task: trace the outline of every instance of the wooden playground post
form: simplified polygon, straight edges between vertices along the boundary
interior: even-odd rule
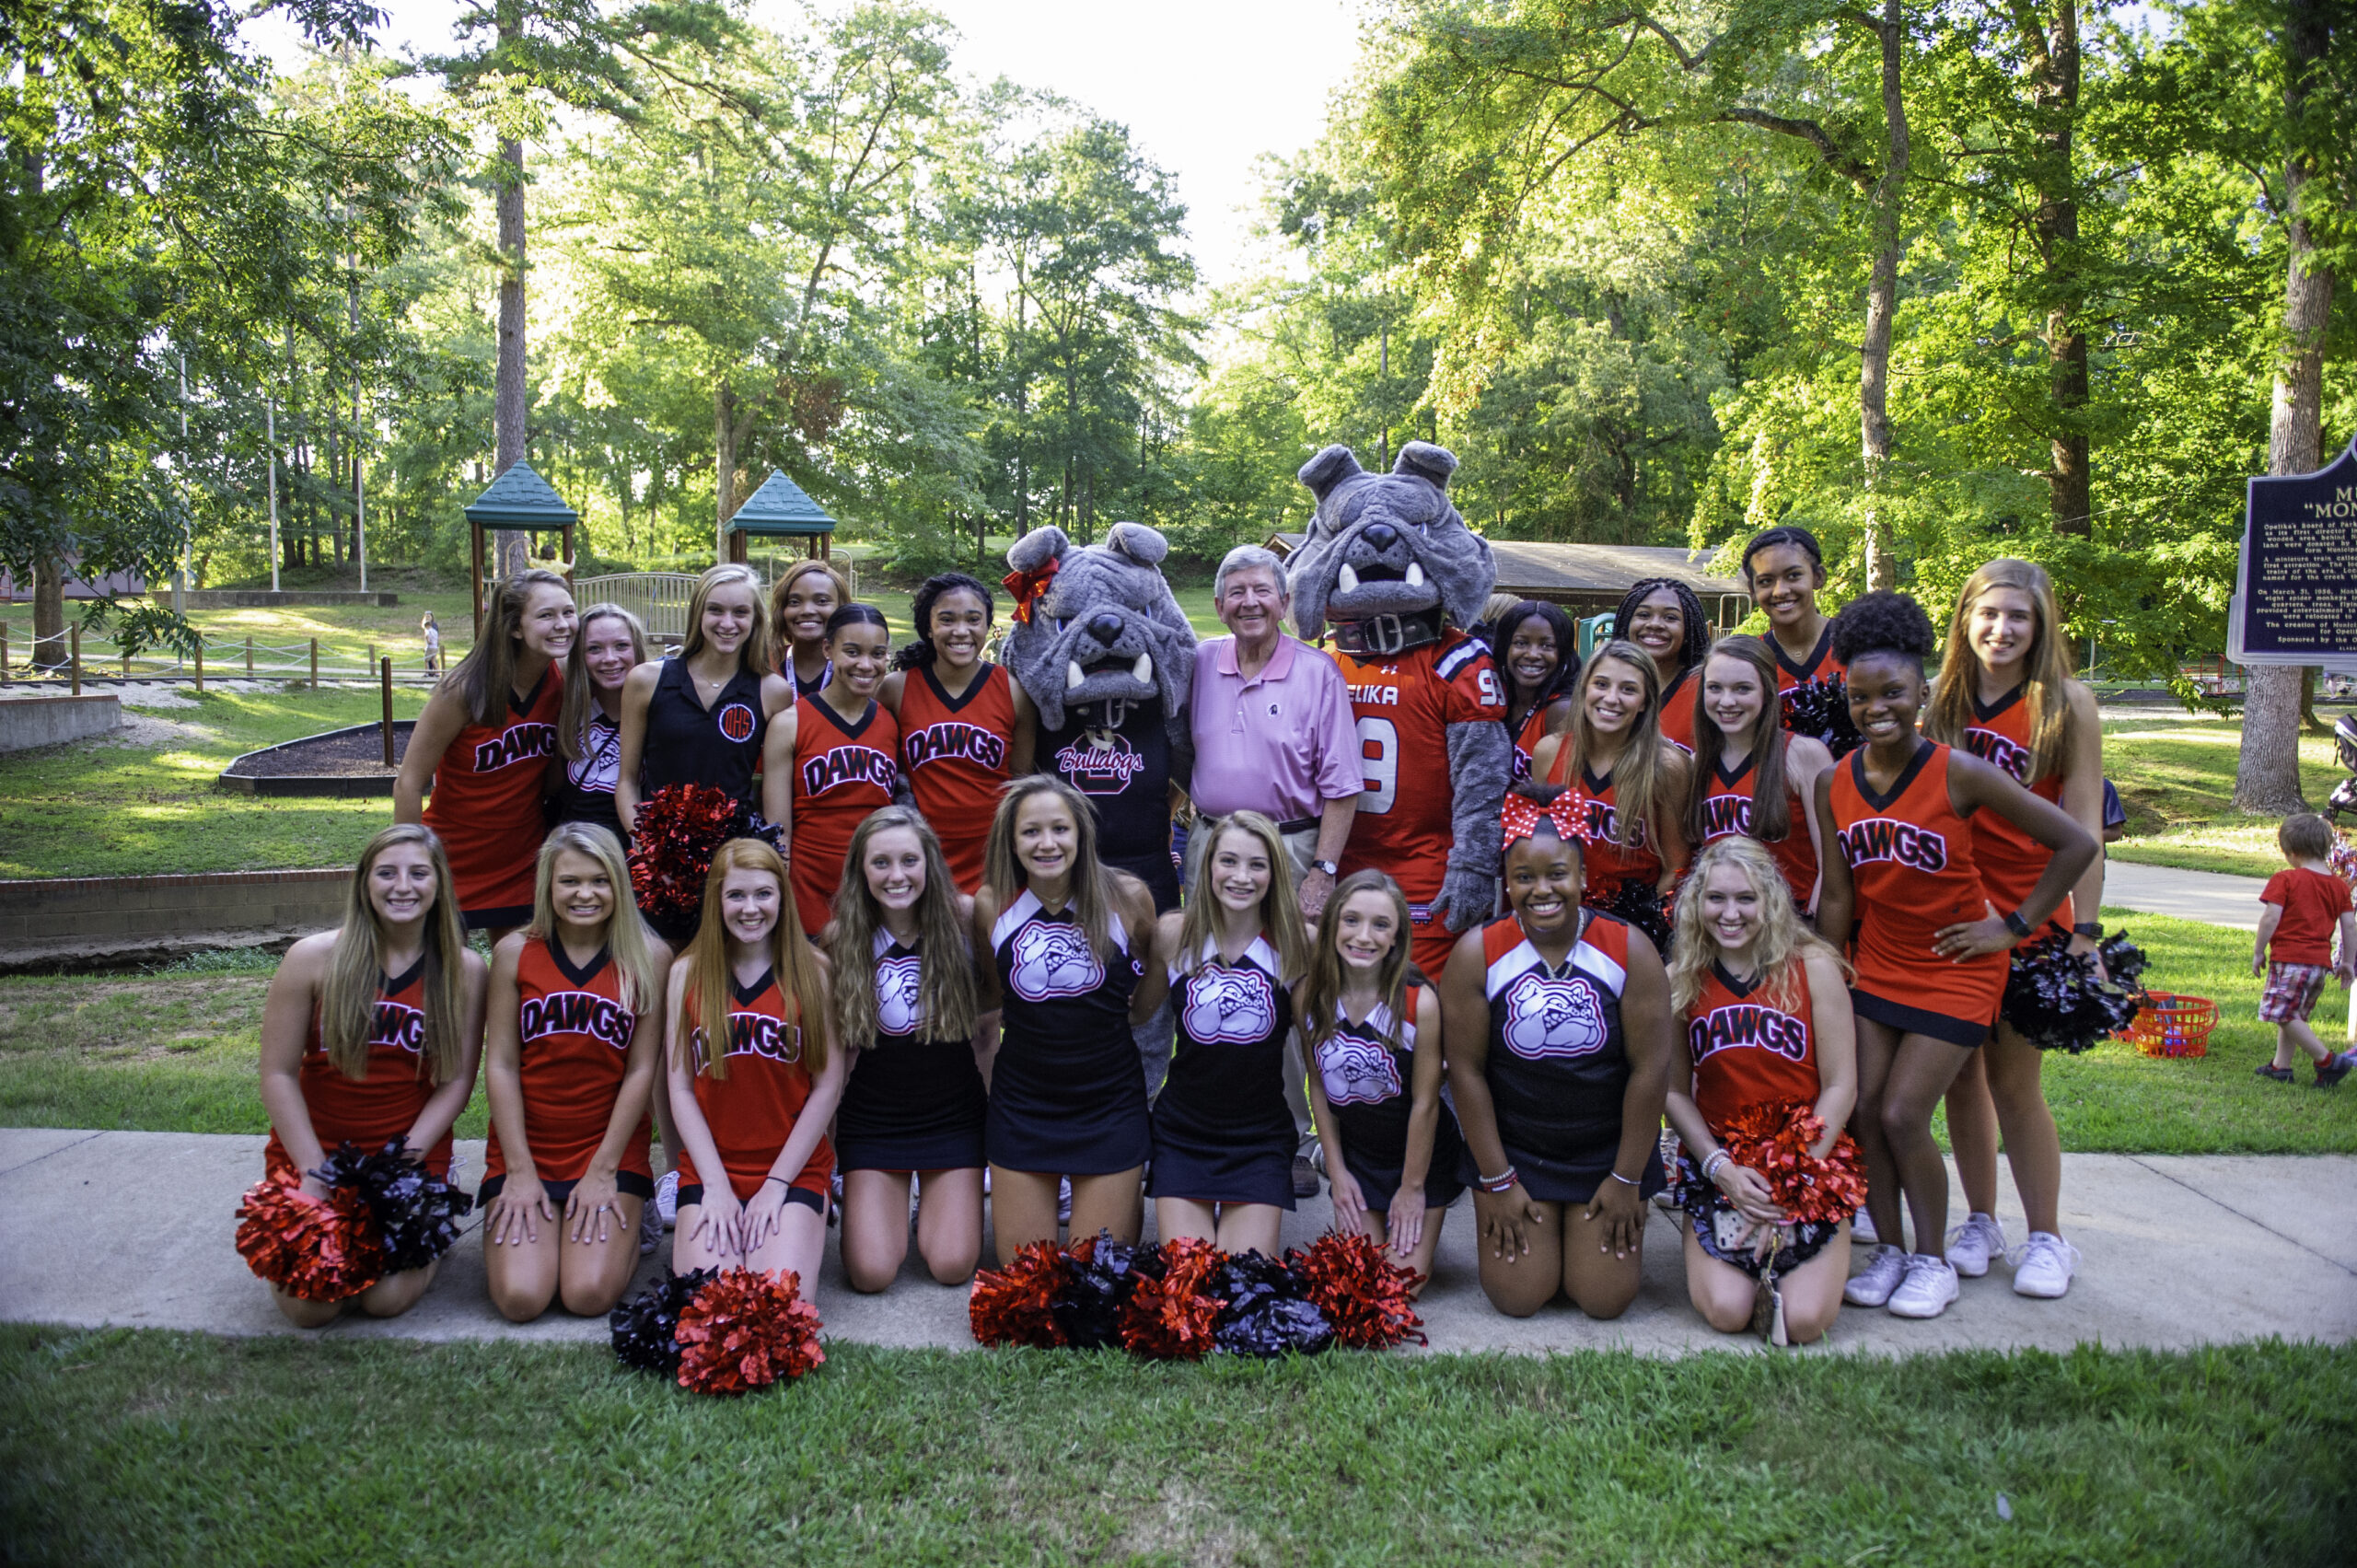
[[[79,633],[79,621],[69,624],[70,694],[76,696],[81,695],[82,675],[82,667]]]
[[[394,766],[395,759],[392,689],[392,659],[387,656],[380,662],[381,722],[380,726],[384,763],[389,770]]]
[[[254,660],[254,640],[252,634],[249,633],[246,638],[244,650],[245,670],[250,678],[253,676],[255,668]]]
[[[203,693],[204,684],[203,648],[201,634],[196,643],[193,661],[194,681],[195,691],[200,695]]]
[[[315,691],[319,684],[319,641],[316,636],[309,640],[309,688]]]

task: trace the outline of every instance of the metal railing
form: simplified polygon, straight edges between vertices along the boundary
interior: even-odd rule
[[[636,615],[651,636],[674,641],[685,638],[688,605],[697,581],[696,575],[676,573],[633,573],[583,578],[574,585],[575,602],[582,609],[599,602],[614,603]]]

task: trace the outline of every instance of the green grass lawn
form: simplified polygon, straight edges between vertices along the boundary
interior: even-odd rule
[[[25,1562],[1054,1563],[1487,1562],[2200,1564],[2342,1562],[2357,1511],[2345,1458],[2357,1435],[2357,1348],[2256,1344],[2194,1353],[1963,1353],[1909,1360],[1716,1353],[1668,1363],[1591,1351],[1542,1358],[1335,1354],[1284,1364],[1153,1365],[1109,1353],[894,1352],[843,1344],[802,1382],[736,1400],[702,1400],[616,1365],[601,1347],[274,1341],[8,1326],[0,1338],[0,1554]]]
[[[2127,836],[2110,846],[2109,854],[2123,861],[2265,877],[2283,866],[2275,841],[2278,819],[2247,816],[2229,809],[2241,733],[2238,717],[2158,710],[2152,716],[2108,720],[2104,724],[2106,772],[2119,791],[2130,816]],[[2312,806],[2320,806],[2341,777],[2329,738],[2310,734],[2300,738],[2302,786]]]
[[[221,791],[215,776],[238,753],[335,727],[375,721],[381,711],[375,691],[327,690],[317,691],[207,691],[193,706],[130,711],[140,723],[130,738],[96,739],[0,756],[0,877],[156,874],[330,865],[350,863],[371,833],[391,820],[391,798],[261,798]],[[424,708],[423,692],[396,690],[395,715],[412,718]]]
[[[221,954],[149,976],[0,977],[0,1125],[262,1133],[269,1128],[256,1092],[260,1010],[274,958],[261,953]],[[2153,956],[2152,987],[2208,995],[2223,1003],[2222,1018],[2206,1058],[2147,1059],[2126,1042],[2108,1042],[2078,1058],[2051,1053],[2045,1061],[2045,1086],[2066,1150],[2085,1153],[2357,1153],[2357,1080],[2331,1093],[2258,1079],[2250,1070],[2272,1050],[2272,1030],[2258,1022],[2247,935],[2163,917],[2107,910],[2106,923],[2129,928]],[[458,1125],[461,1137],[485,1136],[488,1101],[481,1086]],[[2338,1034],[2341,993],[2334,990],[2319,1014]]]

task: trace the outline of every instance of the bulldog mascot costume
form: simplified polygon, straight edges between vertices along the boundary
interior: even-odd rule
[[[1492,918],[1498,889],[1503,800],[1511,777],[1512,745],[1504,728],[1505,690],[1484,645],[1462,629],[1475,623],[1495,581],[1491,548],[1469,528],[1446,493],[1457,459],[1437,445],[1410,441],[1389,474],[1367,473],[1345,446],[1328,447],[1298,471],[1318,502],[1311,528],[1287,567],[1296,621],[1306,637],[1331,625],[1336,658],[1350,687],[1366,783],[1340,869],[1378,868],[1399,883],[1411,904],[1413,959],[1428,977],[1438,978],[1457,935]]]

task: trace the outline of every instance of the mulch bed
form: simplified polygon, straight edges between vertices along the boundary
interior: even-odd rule
[[[237,774],[254,777],[296,776],[355,776],[384,775],[395,771],[410,739],[410,727],[397,724],[394,736],[396,766],[389,771],[384,764],[381,736],[374,726],[361,733],[332,734],[304,739],[244,758],[236,767]]]

